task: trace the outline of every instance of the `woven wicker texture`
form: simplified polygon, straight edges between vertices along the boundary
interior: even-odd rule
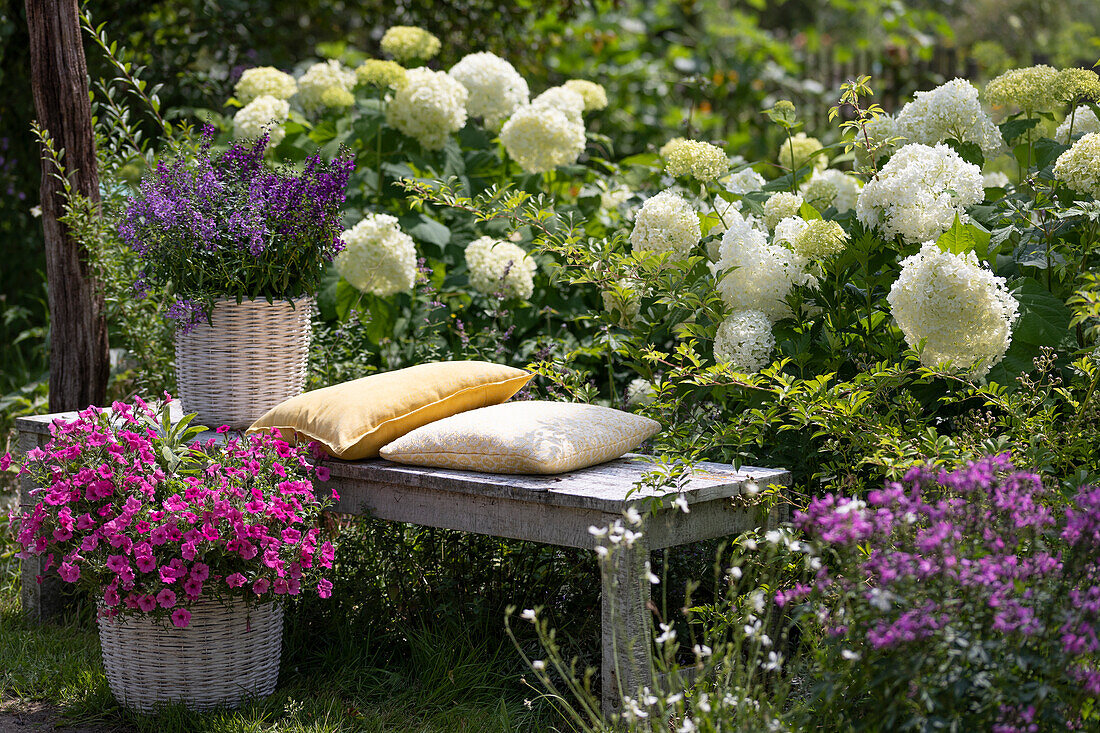
[[[305,383],[311,332],[312,298],[305,297],[290,301],[248,300],[239,304],[230,300],[217,301],[212,316],[212,326],[204,321],[188,333],[178,333],[176,337],[176,366],[179,397],[185,413],[197,413],[196,423],[213,428],[223,425],[236,429],[246,428],[273,407],[302,392]]]
[[[199,602],[191,607],[192,617],[186,629],[162,625],[142,616],[98,618],[103,662],[110,689],[121,704],[145,713],[165,704],[179,702],[193,710],[207,710],[217,707],[236,707],[246,698],[268,696],[274,691],[279,671],[283,625],[283,605],[276,603],[246,605],[241,602],[229,610],[214,602]]]

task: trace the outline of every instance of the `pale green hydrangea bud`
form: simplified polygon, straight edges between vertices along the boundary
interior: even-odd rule
[[[417,61],[426,61],[437,55],[441,48],[441,42],[435,35],[421,28],[412,26],[393,26],[386,31],[381,40],[381,47],[384,52],[392,56],[401,64],[407,64]]]
[[[769,230],[774,230],[779,222],[786,218],[799,216],[800,209],[804,201],[802,196],[788,192],[779,192],[770,197],[764,204],[764,213],[765,223]]]

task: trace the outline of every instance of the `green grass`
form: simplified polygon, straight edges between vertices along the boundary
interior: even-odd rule
[[[369,638],[336,628],[327,639],[309,638],[315,631],[299,630],[288,620],[279,688],[271,698],[247,704],[239,710],[196,714],[177,706],[148,717],[122,709],[111,696],[100,664],[98,638],[86,612],[55,624],[33,625],[24,620],[19,608],[17,581],[9,569],[0,588],[0,698],[9,703],[14,699],[42,701],[57,710],[59,724],[166,733],[237,733],[265,731],[310,732],[346,731],[427,733],[548,731],[557,729],[544,706],[528,709],[523,700],[536,694],[521,681],[522,669],[516,653],[507,640],[476,639],[456,628],[406,629],[403,643],[396,644],[388,633],[385,645],[377,645]]]

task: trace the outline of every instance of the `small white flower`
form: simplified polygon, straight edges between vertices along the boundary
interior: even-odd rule
[[[659,623],[659,627],[662,633],[655,638],[656,644],[661,644],[670,643],[676,640],[677,636],[675,631],[670,624]]]
[[[733,566],[728,569],[727,573],[731,578],[735,580],[739,580],[742,576],[742,569],[738,566]]]
[[[843,649],[841,653],[842,658],[849,661],[858,660],[861,656],[858,652],[851,650],[847,649]]]
[[[590,526],[588,529],[589,534],[595,537],[600,538],[608,535],[609,529],[608,527],[602,527]]]
[[[700,658],[704,658],[712,656],[713,653],[712,648],[706,645],[696,644],[693,648],[695,655]]]
[[[536,621],[536,613],[534,609],[524,609],[521,614],[521,618],[530,621]]]
[[[546,662],[543,660],[534,660],[531,664],[532,668],[536,671],[544,671],[547,666]]]
[[[774,651],[769,652],[767,661],[762,664],[763,669],[770,671],[780,669],[782,665],[783,659],[782,655]]]
[[[596,553],[601,559],[609,557],[609,550],[606,546],[600,545],[595,548]]]
[[[631,525],[637,526],[642,523],[642,516],[638,510],[633,506],[629,506],[624,513],[624,516]]]
[[[650,563],[647,559],[645,562],[645,572],[650,583],[655,585],[660,583],[660,579],[657,575],[652,572]]]
[[[690,508],[686,499],[683,495],[678,495],[674,501],[673,500],[673,505],[678,508],[682,512],[686,514],[690,512]]]

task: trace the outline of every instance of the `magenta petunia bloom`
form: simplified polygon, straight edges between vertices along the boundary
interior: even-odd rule
[[[242,587],[247,581],[244,575],[240,573],[235,573],[226,577],[226,582],[230,587],[237,588]]]
[[[144,594],[137,597],[137,604],[141,611],[146,612],[146,613],[152,611],[157,605],[157,601],[155,597],[147,594]]]
[[[59,574],[63,581],[70,583],[76,582],[80,576],[80,569],[78,565],[75,565],[69,562],[63,562],[59,568]]]
[[[271,585],[270,581],[265,578],[260,578],[253,583],[253,592],[257,595],[262,595],[268,591]]]
[[[117,606],[120,602],[120,597],[117,588],[113,586],[109,586],[104,590],[103,597],[105,605],[110,607]]]
[[[124,555],[112,555],[108,557],[106,564],[109,569],[116,574],[120,574],[125,570],[129,568],[129,563],[127,559]]]
[[[197,581],[204,581],[210,576],[209,566],[201,562],[197,562],[192,565],[190,572],[190,578]]]
[[[187,627],[190,622],[192,614],[187,609],[179,608],[171,614],[171,620],[176,627],[183,628]]]
[[[167,588],[163,588],[156,596],[156,601],[161,607],[166,609],[174,607],[176,605],[177,599],[175,592]]]
[[[327,578],[321,578],[317,586],[319,596],[325,600],[331,596],[333,585]]]

